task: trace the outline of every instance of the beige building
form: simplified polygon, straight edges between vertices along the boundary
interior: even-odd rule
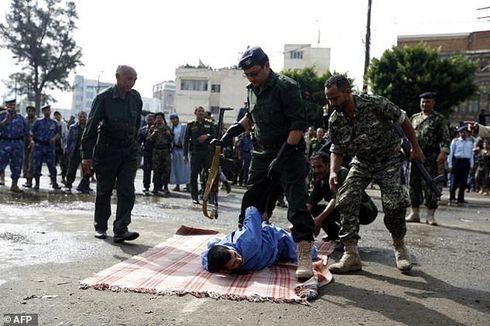
[[[399,47],[406,46],[413,46],[421,42],[432,48],[436,48],[440,50],[440,57],[447,57],[457,54],[463,54],[470,57],[478,62],[479,68],[475,76],[479,91],[470,99],[454,107],[449,119],[452,124],[456,124],[461,121],[470,120],[482,120],[490,111],[490,31],[477,31],[479,32],[448,34],[417,35],[405,36],[399,36],[397,44]],[[490,118],[486,116],[486,123],[490,123]]]
[[[211,111],[212,115],[217,119],[220,107],[233,107],[234,111],[227,111],[224,120],[226,124],[230,124],[235,121],[239,109],[246,100],[246,87],[248,84],[248,80],[242,76],[242,69],[232,68],[213,69],[202,65],[195,67],[186,65],[176,69],[176,77],[175,110],[181,121],[186,121],[194,119],[194,109],[199,106],[204,107],[206,111]]]
[[[284,69],[302,69],[310,67],[315,67],[317,74],[323,74],[327,72],[330,68],[330,48],[315,48],[311,47],[311,44],[284,44]]]
[[[164,81],[153,86],[153,98],[159,99],[161,107],[159,111],[164,113],[166,116],[172,113],[175,113],[175,101],[176,85],[174,81]]]

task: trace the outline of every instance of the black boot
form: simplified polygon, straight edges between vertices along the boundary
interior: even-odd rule
[[[39,190],[40,186],[40,177],[35,177],[35,184],[33,188],[35,190]]]
[[[26,178],[26,183],[23,184],[23,187],[28,188],[32,188],[32,178]]]
[[[51,177],[51,181],[52,187],[54,190],[58,190],[62,188],[57,184],[56,177]]]

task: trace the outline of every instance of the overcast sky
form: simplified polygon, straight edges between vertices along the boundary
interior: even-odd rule
[[[138,80],[135,87],[143,96],[152,97],[152,84],[175,78],[175,68],[186,63],[197,65],[200,59],[204,64],[217,68],[226,67],[236,64],[240,53],[249,45],[260,45],[269,55],[272,68],[279,72],[283,65],[283,46],[287,43],[302,43],[331,48],[331,70],[348,73],[361,86],[364,57],[364,42],[366,23],[367,0],[308,0],[298,1],[286,0],[278,1],[256,0],[239,1],[233,0],[210,0],[206,1],[188,0],[171,1],[149,0],[130,1],[122,0],[75,0],[79,17],[75,36],[78,45],[83,48],[83,65],[75,71],[89,79],[97,79],[100,74],[100,81],[113,82],[115,69],[118,64],[130,64],[138,71]],[[371,57],[380,57],[383,52],[395,45],[398,35],[461,33],[490,29],[490,19],[476,19],[481,16],[490,16],[490,10],[475,10],[479,8],[490,6],[490,0],[372,0],[372,24]],[[7,50],[0,50],[0,80],[4,80],[17,69]],[[71,95],[55,94],[59,102],[53,105],[58,108],[71,108]],[[0,5],[0,18],[3,23],[11,1],[3,0]],[[7,92],[3,82],[0,86],[0,96]]]

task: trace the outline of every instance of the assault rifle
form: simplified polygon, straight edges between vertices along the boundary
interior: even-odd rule
[[[432,178],[427,171],[421,161],[417,160],[412,160],[411,162],[414,167],[418,170],[422,177],[430,188],[431,190],[438,198],[442,196],[442,192],[438,186],[438,184],[445,181],[445,177],[442,175]],[[392,126],[397,135],[401,138],[401,146],[404,153],[407,159],[409,158],[411,150],[411,144],[410,142],[399,125],[395,123],[392,123]]]

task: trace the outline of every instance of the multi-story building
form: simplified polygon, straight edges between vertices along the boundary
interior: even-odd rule
[[[216,118],[220,107],[233,107],[234,111],[227,111],[224,118],[225,123],[229,124],[235,121],[239,109],[246,100],[246,87],[249,81],[243,77],[243,71],[237,68],[230,68],[212,69],[201,64],[197,67],[187,65],[176,68],[176,78],[175,109],[179,116],[181,121],[193,120],[195,107],[202,106]]]
[[[408,36],[399,36],[397,44],[399,47],[406,46],[413,46],[421,42],[432,48],[439,48],[441,57],[448,57],[457,54],[463,54],[478,61],[479,68],[476,74],[476,81],[479,88],[476,94],[466,101],[454,107],[449,119],[452,124],[456,124],[461,121],[470,120],[479,120],[484,123],[483,121],[490,111],[490,31],[478,31],[478,32],[450,34],[416,35]]]
[[[160,106],[160,111],[165,113],[167,115],[175,112],[175,101],[176,85],[174,81],[164,81],[153,86],[153,98],[159,99],[161,107]]]
[[[311,47],[311,44],[284,44],[284,69],[302,69],[310,67],[314,67],[317,74],[323,74],[330,70],[330,48],[315,48]]]
[[[84,111],[89,112],[91,108],[92,102],[96,95],[102,90],[115,84],[113,83],[102,82],[98,80],[85,79],[84,76],[76,75],[74,79],[73,85],[72,98],[72,103],[71,114],[76,116],[80,111]]]

